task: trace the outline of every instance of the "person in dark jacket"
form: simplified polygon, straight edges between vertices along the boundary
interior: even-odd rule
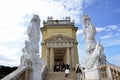
[[[82,72],[79,66],[77,66],[76,72],[78,80],[81,80],[81,74]]]

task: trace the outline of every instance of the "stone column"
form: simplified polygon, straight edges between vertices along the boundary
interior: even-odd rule
[[[50,68],[53,68],[53,63],[54,59],[53,55],[54,56],[53,52],[53,48],[50,48]]]
[[[72,67],[74,67],[75,66],[74,61],[74,51],[73,47],[71,47],[71,51],[72,61]]]
[[[46,64],[48,67],[48,48],[46,48]]]
[[[69,62],[70,65],[70,51],[68,46],[66,56],[67,60],[66,58],[67,62],[66,60],[67,64]]]

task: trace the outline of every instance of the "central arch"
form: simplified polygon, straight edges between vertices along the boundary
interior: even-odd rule
[[[54,64],[57,65],[59,63],[65,63],[66,59],[65,56],[66,58],[66,53],[65,55],[66,51],[66,49],[64,48],[55,48],[54,51]]]

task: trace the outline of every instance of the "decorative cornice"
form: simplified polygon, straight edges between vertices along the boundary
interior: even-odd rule
[[[45,42],[75,42],[75,39],[69,37],[64,35],[58,34],[56,35],[55,35],[45,40]]]
[[[77,43],[78,42],[74,39],[64,35],[59,34],[54,36],[53,36],[49,38],[44,41],[46,45],[46,47],[73,47],[75,43],[76,45]]]

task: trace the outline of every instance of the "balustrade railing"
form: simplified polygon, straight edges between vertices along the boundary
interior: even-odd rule
[[[19,68],[17,69],[11,73],[6,76],[2,79],[0,80],[32,80],[32,70],[31,66],[19,66],[21,67],[17,67]],[[44,80],[45,78],[45,76],[47,71],[47,67],[48,66],[44,65],[41,72],[41,80]]]
[[[17,67],[19,68],[17,69],[11,73],[6,76],[2,79],[0,80],[30,80],[29,75],[30,77],[31,72],[32,72],[30,67],[28,66],[19,66],[21,67]]]
[[[105,64],[107,65],[102,65],[99,67],[101,78],[101,80],[120,80],[120,67],[112,64]]]
[[[43,24],[46,25],[63,25],[63,24],[65,25],[69,24],[70,26],[70,24],[73,25],[74,25],[74,22],[71,22],[71,20],[48,20],[47,22],[43,21]]]
[[[42,69],[41,74],[42,75],[41,80],[44,80],[46,75],[47,70],[47,66],[45,64]]]

